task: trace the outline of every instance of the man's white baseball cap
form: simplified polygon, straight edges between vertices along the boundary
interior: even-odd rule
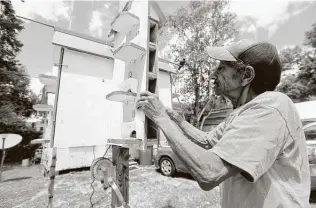
[[[207,47],[206,49],[209,56],[217,60],[224,61],[241,61],[245,64],[253,67],[255,71],[255,77],[253,85],[264,85],[264,89],[270,90],[274,90],[277,84],[279,83],[282,69],[281,62],[278,53],[277,48],[273,45],[267,42],[259,42],[247,39],[243,39],[226,47]]]

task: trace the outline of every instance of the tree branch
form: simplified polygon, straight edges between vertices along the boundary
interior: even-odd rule
[[[200,130],[202,130],[204,123],[206,119],[207,118],[208,118],[213,111],[213,108],[211,108],[209,112],[206,116],[204,116],[200,125]]]
[[[209,97],[207,102],[201,111],[197,119],[198,119],[198,122],[200,120],[207,107],[209,106],[209,103],[213,100],[210,98]]]

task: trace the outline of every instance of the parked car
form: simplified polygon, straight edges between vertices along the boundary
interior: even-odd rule
[[[308,153],[309,162],[311,179],[311,190],[314,191],[316,190],[316,122],[314,122],[304,125],[304,129],[306,137],[306,141]]]
[[[164,147],[162,147],[158,148],[157,153],[155,157],[155,165],[159,170],[160,168],[161,173],[166,176],[172,176],[177,172],[189,173],[188,172],[188,170],[175,154],[171,148],[172,147],[166,146]]]
[[[160,168],[161,173],[166,176],[173,176],[176,172],[180,172],[189,173],[187,169],[184,165],[175,154],[170,147],[166,146],[158,149],[157,152],[155,159],[155,165],[159,170]],[[306,137],[306,141],[308,153],[310,167],[311,181],[311,191],[316,190],[316,122],[311,122],[303,126],[305,133]]]

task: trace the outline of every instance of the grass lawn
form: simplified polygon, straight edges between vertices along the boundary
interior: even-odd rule
[[[131,208],[204,208],[219,208],[219,189],[217,188],[209,192],[205,192],[199,188],[196,182],[185,177],[177,177],[171,178],[163,176],[155,170],[156,169],[152,166],[134,170],[130,172],[130,203]],[[47,203],[48,199],[47,195],[48,179],[41,176],[38,166],[26,168],[17,168],[8,170],[3,173],[3,178],[4,182],[0,184],[0,207],[7,208],[15,207],[18,208],[42,208],[47,207]],[[81,208],[91,207],[89,199],[92,192],[90,175],[89,171],[84,171],[80,172],[74,172],[57,176],[55,180],[54,207],[60,207],[64,208],[69,207]],[[111,199],[111,190],[104,191],[101,186],[100,182],[95,182],[93,185],[95,192],[92,199],[95,208],[100,207],[110,207]]]
[[[154,166],[138,168],[130,172],[130,208],[219,208],[219,189],[216,188],[209,192],[205,192],[199,188],[196,182],[192,180],[186,175],[179,175],[173,178],[163,176],[155,170]],[[3,174],[3,181],[0,185],[0,208],[43,208],[47,207],[48,197],[47,192],[48,182],[48,178],[45,178],[41,175],[39,166],[26,167],[28,168],[16,167],[6,169]],[[83,171],[81,172],[74,172],[57,176],[55,180],[54,208],[87,208],[91,207],[89,200],[92,192],[90,175],[89,171]],[[93,208],[106,208],[110,207],[111,199],[111,190],[103,191],[100,182],[96,181],[93,185],[95,192],[92,198],[94,204]],[[312,204],[310,208],[316,208],[316,204]]]

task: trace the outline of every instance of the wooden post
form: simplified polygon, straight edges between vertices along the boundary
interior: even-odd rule
[[[49,196],[48,208],[52,208],[53,206],[53,198],[54,188],[55,170],[57,157],[56,159],[57,150],[55,146],[54,148],[54,143],[56,128],[56,122],[58,106],[58,101],[60,88],[62,71],[63,64],[64,50],[65,50],[62,46],[61,48],[59,62],[58,67],[59,67],[57,79],[57,92],[55,96],[54,111],[53,122],[52,133],[51,137],[50,146],[52,149],[52,161],[49,173],[50,177],[50,180],[48,190],[48,198]]]
[[[126,203],[130,202],[129,201],[129,149],[121,146],[113,145],[112,148],[112,156],[113,162],[116,167],[116,177],[115,182],[123,196]],[[111,207],[114,208],[122,206],[122,204],[119,200],[114,191],[112,189],[112,198]]]
[[[5,140],[5,138],[2,138],[2,156],[1,160],[0,175],[0,183],[2,181],[2,177],[3,167],[4,161],[6,154],[6,152],[4,148]]]
[[[48,190],[48,208],[52,208],[53,206],[53,201],[54,187],[55,171],[57,157],[56,159],[56,147],[54,148],[52,148],[52,162],[50,168],[49,175],[50,173],[50,178]]]

